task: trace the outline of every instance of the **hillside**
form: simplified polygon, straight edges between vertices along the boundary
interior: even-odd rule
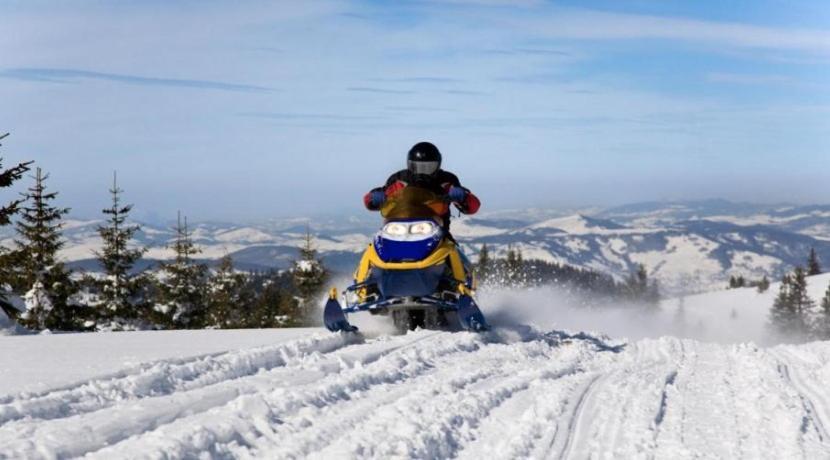
[[[605,210],[594,210],[592,214],[557,214],[534,211],[487,214],[453,220],[453,233],[473,260],[483,244],[489,245],[496,256],[503,256],[510,246],[521,249],[525,257],[589,268],[624,279],[639,264],[645,264],[666,294],[693,293],[721,288],[732,274],[758,279],[765,275],[775,280],[796,265],[803,263],[810,248],[815,248],[823,260],[830,261],[830,208],[821,206],[793,207],[750,205],[718,201],[687,203],[649,203]],[[275,220],[251,225],[204,223],[194,225],[194,240],[202,250],[201,257],[211,261],[230,253],[240,269],[287,268],[295,257],[307,227],[315,234],[317,247],[328,266],[338,273],[350,273],[378,225],[377,216],[368,213],[360,218]],[[99,221],[68,221],[63,231],[68,242],[61,255],[77,268],[93,271],[98,269],[92,253],[101,245],[96,230]],[[135,242],[150,249],[140,269],[151,266],[157,261],[169,259],[173,255],[166,247],[173,235],[171,228],[144,224]],[[12,228],[4,228],[0,234],[0,245],[12,245]]]

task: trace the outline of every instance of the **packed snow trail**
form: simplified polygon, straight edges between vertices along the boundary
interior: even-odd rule
[[[643,340],[627,344],[585,334],[543,333],[527,328],[512,328],[480,334],[419,331],[402,336],[373,338],[321,333],[271,346],[146,364],[116,374],[46,391],[0,397],[0,458],[410,458],[830,458],[830,395],[823,384],[830,378],[830,343],[819,343],[763,349],[745,345],[724,346],[670,338]]]

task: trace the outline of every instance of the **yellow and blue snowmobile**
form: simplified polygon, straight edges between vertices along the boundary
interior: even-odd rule
[[[446,198],[422,188],[409,186],[390,195],[381,209],[384,224],[364,253],[354,276],[354,284],[341,293],[345,306],[340,303],[337,288],[333,289],[324,311],[324,323],[329,330],[353,332],[358,329],[349,323],[346,315],[361,312],[391,316],[396,328],[402,332],[418,328],[439,329],[464,329],[474,331],[482,331],[490,329],[473,297],[476,286],[475,277],[470,264],[443,228],[442,216],[448,214],[449,204]]]

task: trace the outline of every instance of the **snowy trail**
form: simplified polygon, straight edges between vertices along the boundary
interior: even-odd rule
[[[185,359],[166,360],[50,391],[17,394],[0,399],[0,458],[263,458],[645,458],[830,458],[830,396],[824,384],[830,377],[830,343],[819,343],[763,349],[748,345],[725,346],[668,338],[621,344],[584,334],[541,333],[519,327],[477,334],[420,331],[402,336],[367,339],[322,333],[276,345]]]

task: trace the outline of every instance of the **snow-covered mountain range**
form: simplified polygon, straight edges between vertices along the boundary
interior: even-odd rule
[[[545,210],[502,211],[453,221],[453,232],[474,260],[481,245],[486,244],[499,256],[511,246],[521,249],[525,257],[586,267],[624,277],[638,264],[645,264],[652,275],[661,282],[664,290],[691,292],[707,290],[720,285],[731,275],[759,278],[765,275],[774,278],[804,261],[811,247],[830,265],[830,206],[759,205],[712,200],[697,202],[663,203],[643,203],[602,210],[595,209],[573,213]],[[368,213],[362,217],[318,219],[286,219],[246,225],[215,223],[200,223],[192,226],[194,241],[202,248],[202,258],[213,260],[230,253],[239,267],[247,269],[285,268],[294,257],[308,227],[315,234],[317,246],[328,265],[338,271],[349,272],[379,224],[377,216]],[[93,252],[100,244],[96,228],[100,221],[70,220],[63,230],[68,243],[62,253],[75,267],[96,270]],[[158,225],[143,224],[137,238],[138,244],[148,247],[145,264],[170,258],[172,253],[165,247],[174,235],[172,228]],[[13,230],[7,226],[0,234],[2,244],[11,245]]]

